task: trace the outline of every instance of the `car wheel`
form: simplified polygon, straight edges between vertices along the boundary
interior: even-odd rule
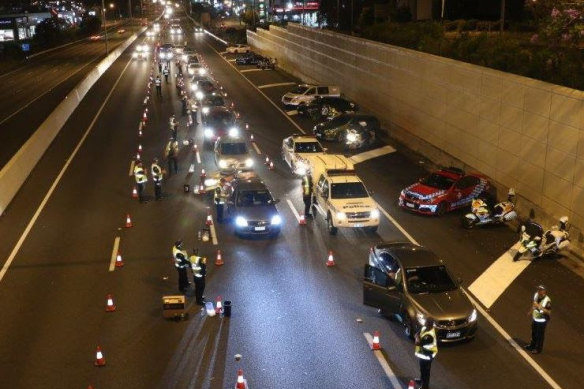
[[[371,227],[367,227],[366,229],[368,232],[373,233],[377,232],[378,228],[378,226],[375,226]]]
[[[436,211],[436,215],[441,216],[445,214],[447,210],[447,204],[446,202],[442,202],[438,204]]]
[[[336,235],[338,229],[333,224],[332,219],[332,215],[329,213],[327,216],[327,224],[328,230],[330,235]]]

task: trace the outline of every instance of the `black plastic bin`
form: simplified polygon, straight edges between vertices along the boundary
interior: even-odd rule
[[[224,311],[224,315],[225,317],[229,317],[231,316],[232,302],[228,300],[226,300],[225,302],[224,300],[224,305],[223,307]]]

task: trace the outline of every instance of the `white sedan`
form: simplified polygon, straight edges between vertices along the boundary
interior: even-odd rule
[[[226,48],[226,52],[229,53],[246,53],[251,51],[251,49],[249,45],[239,44],[235,44],[237,45],[231,45]]]
[[[326,151],[318,141],[315,136],[295,134],[284,139],[282,145],[282,157],[284,160],[290,167],[293,173],[299,175],[303,175],[307,173],[307,166],[303,157],[307,155],[323,155]]]

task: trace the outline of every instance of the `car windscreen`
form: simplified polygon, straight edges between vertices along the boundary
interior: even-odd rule
[[[455,180],[440,174],[434,173],[422,179],[421,182],[424,185],[435,188],[443,190],[449,189],[453,184]]]
[[[207,124],[212,125],[220,126],[224,126],[233,125],[235,120],[233,115],[229,112],[224,112],[226,113],[221,112],[223,113],[216,113],[208,116],[207,120]]]
[[[416,294],[421,293],[437,293],[455,290],[457,286],[448,273],[445,266],[442,265],[438,266],[432,266],[413,268],[407,268],[405,274],[405,280],[409,291]]]
[[[221,154],[226,156],[233,155],[238,155],[247,154],[248,151],[246,143],[240,142],[238,143],[221,143],[220,148],[220,152]]]
[[[298,86],[291,90],[291,93],[296,94],[304,94],[308,89],[308,87],[304,86]]]
[[[206,99],[206,105],[213,106],[222,106],[226,103],[224,103],[224,99],[220,96],[211,96]]]
[[[350,118],[349,116],[339,116],[327,122],[327,127],[332,128],[338,127],[343,125],[349,122]]]
[[[317,142],[300,142],[295,144],[294,148],[294,152],[301,153],[316,153],[321,152],[323,151],[321,145]]]
[[[361,182],[351,182],[349,183],[332,183],[331,188],[331,198],[335,199],[362,198],[369,197],[367,190]]]
[[[238,193],[237,200],[237,206],[247,207],[256,206],[264,206],[273,204],[273,199],[270,193],[266,190],[243,190]]]

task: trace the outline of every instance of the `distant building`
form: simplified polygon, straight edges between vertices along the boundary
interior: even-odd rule
[[[25,40],[33,37],[35,33],[36,25],[43,20],[51,17],[52,16],[50,12],[39,12],[37,13],[25,13],[5,15],[0,15],[0,42]]]

